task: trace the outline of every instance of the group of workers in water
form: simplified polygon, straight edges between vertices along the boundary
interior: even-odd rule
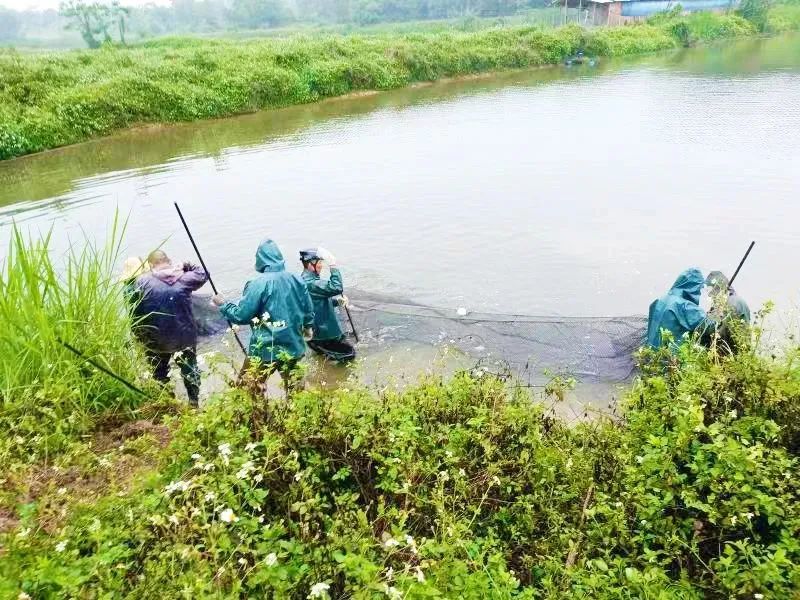
[[[255,267],[257,274],[246,283],[241,297],[235,302],[227,301],[219,294],[210,299],[231,326],[249,325],[251,333],[246,359],[239,375],[239,384],[253,391],[263,391],[270,376],[277,371],[289,388],[297,383],[297,367],[309,349],[332,361],[345,362],[355,359],[356,351],[344,334],[335,308],[347,305],[342,276],[333,254],[321,247],[304,249],[298,253],[303,272],[299,275],[287,271],[283,255],[275,242],[268,239],[261,243],[256,252]],[[198,334],[192,308],[192,293],[202,287],[210,278],[203,267],[189,262],[175,265],[163,251],[156,250],[144,261],[135,257],[127,259],[122,276],[133,313],[135,335],[143,345],[155,380],[168,383],[170,361],[180,369],[191,406],[198,406],[200,381],[196,349]],[[688,335],[697,334],[700,341],[719,340],[735,352],[735,323],[750,323],[750,311],[745,301],[736,294],[723,273],[713,270],[706,279],[699,269],[692,268],[681,273],[667,294],[651,303],[645,344],[657,349],[667,341],[675,347]],[[712,308],[707,314],[700,305],[703,286],[709,286]],[[322,277],[325,265],[329,271],[327,278]]]
[[[221,295],[214,295],[210,300],[232,326],[250,325],[251,333],[246,359],[239,376],[240,384],[252,390],[263,390],[269,377],[277,370],[288,386],[297,384],[297,367],[309,348],[330,360],[346,363],[356,357],[355,347],[348,342],[337,317],[336,306],[346,306],[348,301],[344,293],[342,274],[332,253],[321,247],[302,250],[299,257],[302,267],[301,275],[287,271],[283,255],[274,240],[264,240],[257,249],[255,264],[257,274],[246,283],[241,298],[236,302],[226,301]],[[198,334],[192,308],[191,294],[205,285],[209,277],[203,267],[189,262],[174,264],[163,250],[156,250],[144,261],[134,256],[125,262],[122,279],[132,308],[135,336],[143,345],[155,379],[167,384],[171,360],[179,368],[192,406],[198,406],[200,381],[196,349]],[[321,277],[325,266],[330,270],[327,278]]]

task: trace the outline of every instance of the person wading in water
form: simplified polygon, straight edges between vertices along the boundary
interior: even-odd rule
[[[353,360],[356,355],[355,349],[346,339],[338,319],[336,311],[336,306],[346,306],[347,299],[343,294],[343,282],[341,272],[332,253],[321,247],[299,251],[303,268],[302,276],[314,306],[313,338],[307,344],[314,351],[333,361],[342,362]],[[330,279],[322,279],[321,274],[325,263],[330,270]]]

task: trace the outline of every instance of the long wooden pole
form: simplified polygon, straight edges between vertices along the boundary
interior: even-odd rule
[[[177,202],[174,203],[175,208],[186,232],[197,256],[208,277],[208,281],[215,295],[219,294],[208,269],[205,263],[189,228]],[[247,352],[237,333],[233,331],[234,336],[239,346],[244,354],[247,355]],[[229,326],[233,329],[232,322],[228,321]]]

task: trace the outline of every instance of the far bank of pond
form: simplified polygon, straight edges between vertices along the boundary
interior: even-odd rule
[[[688,16],[662,15],[636,25],[586,30],[576,26],[547,30],[531,27],[512,27],[469,32],[302,37],[241,42],[188,39],[167,39],[133,47],[49,54],[0,53],[0,79],[7,82],[0,93],[0,160],[79,142],[135,125],[199,120],[309,102],[363,90],[385,90],[453,76],[560,63],[581,50],[588,55],[606,57],[638,54],[727,38],[757,35],[759,30],[750,22],[733,14],[696,13]],[[768,28],[776,32],[800,28],[800,6],[778,6],[771,11]]]

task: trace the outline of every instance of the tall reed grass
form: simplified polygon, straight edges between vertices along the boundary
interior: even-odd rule
[[[41,239],[28,238],[19,228],[14,227],[5,263],[0,271],[0,318],[4,332],[0,339],[0,425],[7,433],[0,442],[0,460],[17,446],[46,454],[58,449],[76,436],[87,432],[99,414],[134,409],[142,397],[72,353],[61,342],[70,344],[103,366],[129,380],[135,381],[148,372],[139,351],[132,342],[131,320],[124,301],[122,286],[114,277],[114,266],[118,262],[125,225],[115,216],[107,241],[101,246],[87,240],[71,246],[64,256],[55,256],[51,246],[51,232]]]

